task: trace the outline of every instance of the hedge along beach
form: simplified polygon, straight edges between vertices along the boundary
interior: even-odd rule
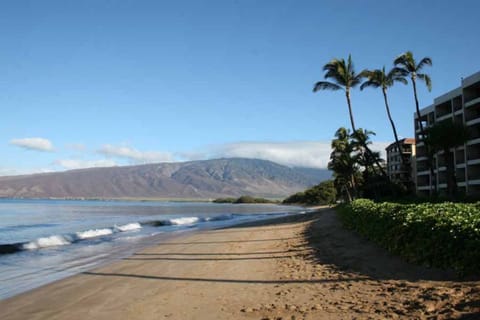
[[[111,319],[364,319],[386,319],[390,318],[413,319],[474,319],[478,316],[480,300],[480,282],[459,280],[454,273],[411,265],[344,229],[332,209],[325,208],[313,213],[289,216],[239,225],[235,227],[217,230],[209,230],[181,236],[159,243],[114,263],[56,282],[0,302],[0,318],[5,319]]]

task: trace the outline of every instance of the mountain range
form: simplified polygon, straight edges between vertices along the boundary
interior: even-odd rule
[[[90,199],[94,198],[111,199],[128,198],[151,199],[210,199],[222,197],[237,197],[243,195],[272,198],[282,198],[317,184],[322,181],[330,178],[331,174],[327,169],[291,168],[267,160],[236,158],[184,162],[164,163],[114,167],[80,169],[67,171],[17,176],[0,177],[0,197],[7,198],[83,198]]]

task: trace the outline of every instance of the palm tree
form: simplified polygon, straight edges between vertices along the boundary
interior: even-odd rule
[[[407,80],[405,79],[406,73],[399,68],[392,68],[387,74],[384,66],[381,70],[377,69],[372,71],[363,71],[367,79],[360,87],[361,91],[362,90],[367,87],[380,88],[382,89],[384,100],[386,110],[388,118],[390,122],[396,143],[399,152],[401,152],[401,146],[398,137],[397,131],[393,120],[391,114],[388,101],[387,94],[387,89],[393,86],[395,82],[399,82],[407,85]],[[401,157],[402,164],[406,163],[405,162],[403,157]]]
[[[373,144],[370,137],[375,135],[375,132],[368,130],[360,128],[355,133],[351,135],[352,141],[353,150],[357,152],[359,164],[363,165],[365,168],[372,167],[375,174],[376,170],[373,164],[376,158],[380,162],[382,161],[380,157],[378,152],[372,152],[373,156],[366,152],[365,146]]]
[[[456,177],[456,171],[455,169],[453,153],[451,149],[464,145],[469,138],[469,132],[468,127],[461,123],[450,121],[443,121],[435,124],[426,130],[426,139],[431,148],[432,153],[443,151],[446,166],[447,182],[447,194],[452,198],[456,196],[458,191]]]
[[[434,187],[434,192],[435,194],[437,189],[435,180],[433,181],[435,175],[433,165],[433,157],[429,146],[427,141],[425,141],[425,131],[422,122],[420,118],[420,112],[418,98],[417,93],[416,80],[419,79],[425,83],[429,91],[431,91],[432,84],[429,76],[424,73],[420,73],[424,66],[432,66],[432,60],[428,57],[423,58],[417,63],[413,56],[413,54],[410,50],[397,57],[394,61],[394,65],[399,67],[399,69],[411,78],[413,88],[418,124],[419,124],[421,139],[424,140],[426,152],[430,169],[430,174],[431,178],[430,185]]]
[[[314,85],[313,92],[316,92],[320,90],[330,90],[334,91],[341,90],[345,92],[349,113],[352,130],[354,132],[356,131],[351,104],[350,90],[360,84],[362,78],[362,74],[356,74],[355,72],[353,63],[350,54],[346,63],[344,59],[333,59],[322,68],[325,72],[324,79],[331,79],[335,82],[323,81],[319,81]]]
[[[359,85],[363,77],[363,73],[357,74],[355,71],[351,56],[349,54],[347,62],[343,59],[333,59],[322,68],[325,72],[324,79],[333,79],[333,82],[325,81],[319,81],[314,85],[313,92],[316,92],[322,90],[334,90],[332,91],[342,90],[345,92],[352,130],[355,134],[356,130],[351,103],[350,90],[358,85]],[[379,163],[377,161],[377,164],[384,176],[387,177],[386,173]],[[365,145],[366,150],[370,155],[373,152]]]
[[[362,172],[363,179],[362,189],[362,197],[378,199],[382,194],[385,195],[390,194],[395,195],[395,191],[392,187],[392,185],[383,179],[381,177],[373,164],[379,163],[383,163],[384,161],[381,157],[379,152],[374,152],[370,153],[366,152],[365,147],[371,144],[371,137],[376,134],[372,131],[366,130],[359,128],[356,133],[351,135],[352,142],[355,153],[357,164],[365,169]]]
[[[352,144],[350,139],[351,135],[348,129],[342,127],[337,130],[335,134],[336,139],[333,139],[331,144],[332,152],[330,156],[330,161],[328,164],[328,169],[333,170],[335,179],[334,183],[339,190],[339,194],[345,194],[348,202],[352,201],[356,193],[356,183],[355,176],[358,172],[357,160],[354,154],[353,144]]]
[[[431,66],[432,62],[431,58],[427,57],[422,58],[418,64],[416,62],[411,51],[407,51],[397,57],[394,61],[394,66],[399,66],[398,69],[406,75],[409,75],[411,79],[413,88],[416,107],[417,116],[422,137],[424,136],[424,130],[422,122],[420,120],[420,112],[418,98],[417,93],[416,80],[418,79],[424,81],[429,91],[431,91],[432,84],[430,77],[426,74],[420,72],[424,66]]]

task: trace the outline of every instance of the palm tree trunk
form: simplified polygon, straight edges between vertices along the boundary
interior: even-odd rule
[[[356,132],[356,128],[355,125],[353,115],[351,104],[350,96],[350,92],[348,89],[344,92],[346,93],[346,97],[348,106],[350,119],[352,130],[352,132]]]
[[[347,185],[345,185],[345,190],[347,198],[347,202],[350,203],[352,202],[352,197],[349,189]]]
[[[388,117],[391,125],[395,140],[398,149],[402,154],[402,151],[398,137],[397,131],[393,120],[390,111],[387,96],[387,89],[385,88],[383,88],[383,92],[385,105],[387,114]],[[401,160],[402,164],[404,164],[404,160],[402,156],[401,155]]]
[[[387,95],[387,90],[384,86],[382,89],[387,115],[391,125],[395,140],[398,151],[399,149],[401,164],[402,168],[406,168],[406,162],[403,155],[403,151],[399,141],[397,132],[396,127],[392,118],[389,106]],[[409,189],[408,183],[404,186]]]
[[[429,152],[429,147],[425,140],[425,133],[423,125],[421,120],[420,119],[420,112],[416,86],[416,75],[412,74],[411,78],[413,87],[417,116],[417,120],[419,124],[420,129],[420,133],[422,137],[422,141],[424,142],[425,147],[428,160],[427,159],[430,171],[430,191],[432,191],[431,188],[433,184],[433,194],[437,195],[437,183],[436,183],[434,167],[433,162],[433,156],[434,155]]]
[[[420,119],[420,114],[419,103],[417,95],[416,82],[416,78],[413,74],[411,78],[414,92],[414,96],[416,107],[417,116],[417,120],[419,124],[420,128],[420,133],[422,136],[422,140],[424,140],[425,134],[424,128],[421,120]]]
[[[347,88],[346,92],[346,96],[349,112],[352,129],[354,135],[356,132],[355,124],[354,122],[352,109],[351,104],[350,96],[350,92]],[[372,159],[374,159],[375,164],[378,166],[383,176],[388,180],[388,176],[385,171],[371,151],[368,147],[366,143],[362,143],[364,148]]]
[[[453,200],[455,197],[457,193],[457,187],[455,170],[454,159],[452,152],[448,149],[444,149],[444,155],[446,163],[447,183],[447,191],[449,196]]]

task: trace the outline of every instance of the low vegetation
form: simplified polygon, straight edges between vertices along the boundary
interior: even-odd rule
[[[350,203],[339,206],[337,210],[345,225],[384,247],[390,251],[403,257],[412,262],[440,268],[452,268],[462,274],[477,274],[480,270],[480,203],[471,204],[446,202],[442,203],[403,204],[386,202],[378,203],[365,199],[358,199]]]
[[[259,198],[250,196],[242,196],[238,198],[219,198],[212,201],[215,203],[222,203],[243,204],[252,204],[271,203],[277,203],[277,201],[275,201],[263,198]]]
[[[283,204],[294,204],[317,205],[324,205],[331,204],[335,203],[337,195],[333,180],[329,180],[321,183],[303,192],[300,192],[290,196],[283,201]]]

